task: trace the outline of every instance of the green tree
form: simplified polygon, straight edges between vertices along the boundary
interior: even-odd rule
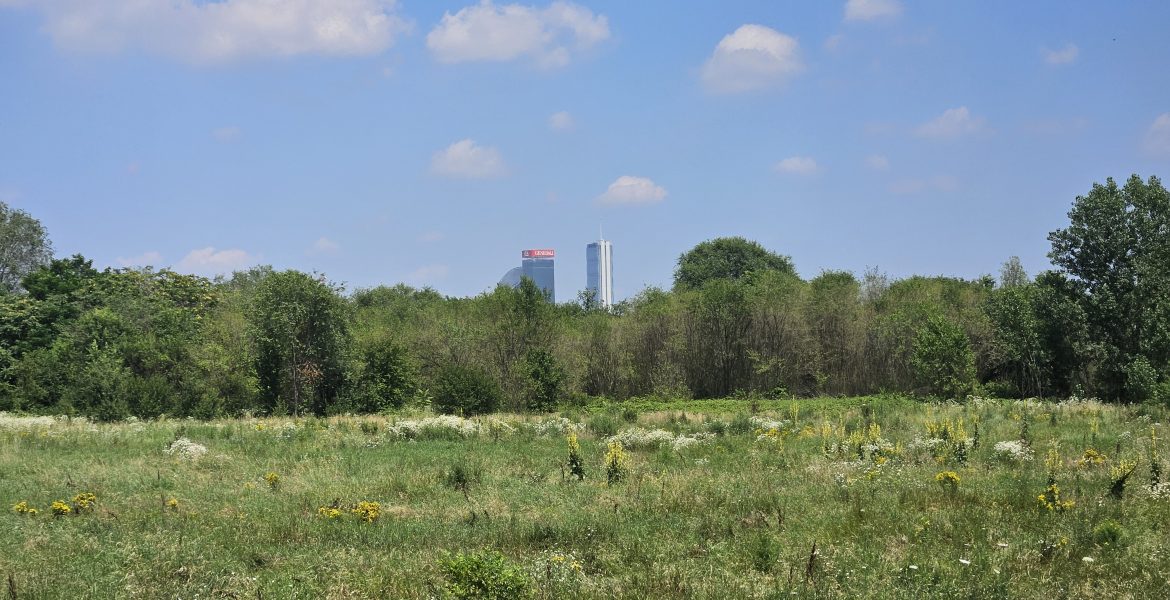
[[[437,379],[433,395],[433,408],[440,413],[470,415],[493,413],[500,406],[503,395],[498,383],[480,368],[449,364],[442,369]]]
[[[6,203],[0,201],[0,293],[19,291],[22,279],[29,273],[41,266],[48,263],[52,255],[52,247],[46,231],[40,222],[24,211],[10,208]]]
[[[269,274],[259,283],[253,295],[247,314],[256,351],[256,369],[261,395],[269,411],[296,414],[307,412],[323,416],[343,390],[346,378],[345,357],[350,338],[346,304],[339,295],[340,291],[323,280],[298,271],[290,270]]]
[[[1069,214],[1070,226],[1050,233],[1052,262],[1071,278],[1086,316],[1091,336],[1101,342],[1101,358],[1098,392],[1108,397],[1131,398],[1130,373],[1147,372],[1146,364],[1161,378],[1166,376],[1170,353],[1170,234],[1170,195],[1156,176],[1144,181],[1134,174],[1122,187],[1109,178],[1104,185],[1095,184],[1087,195],[1077,197]]]
[[[919,382],[933,395],[951,399],[963,399],[971,392],[975,383],[975,357],[967,337],[962,328],[942,316],[932,316],[918,331],[914,343],[914,353],[911,361]]]
[[[361,364],[358,376],[353,409],[359,412],[378,412],[383,410],[401,407],[418,394],[418,384],[417,371],[406,349],[391,339],[384,338],[365,344],[360,351]]]
[[[523,366],[526,377],[527,389],[527,410],[534,412],[549,412],[554,410],[565,395],[565,386],[567,375],[564,369],[550,352],[540,349],[534,349],[528,351],[525,357]]]
[[[775,271],[795,275],[795,269],[789,257],[777,254],[766,249],[756,242],[747,240],[741,237],[723,237],[702,242],[679,257],[674,275],[674,286],[676,290],[699,289],[709,281],[719,279],[738,280],[753,272]]]
[[[1028,284],[1029,280],[1020,260],[1018,256],[1011,256],[1001,267],[1000,272],[999,285],[1004,288],[1020,286]]]

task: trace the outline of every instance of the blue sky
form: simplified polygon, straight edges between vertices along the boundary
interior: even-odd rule
[[[32,213],[47,226],[58,256],[81,252],[100,266],[161,265],[208,275],[256,264],[320,271],[352,288],[404,282],[463,296],[490,289],[526,247],[557,249],[557,299],[571,299],[585,284],[585,248],[601,227],[614,244],[615,296],[629,297],[648,285],[668,286],[677,255],[706,238],[740,234],[792,258],[805,278],[827,269],[977,277],[1017,254],[1031,274],[1048,267],[1046,233],[1064,225],[1072,200],[1106,177],[1166,175],[1170,164],[1169,2],[912,2],[904,0],[529,3],[354,0],[140,0],[0,0],[0,200]]]

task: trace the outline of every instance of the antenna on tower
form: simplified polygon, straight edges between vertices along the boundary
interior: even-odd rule
[[[602,225],[603,224],[599,223],[599,241],[604,241],[604,237],[603,232]]]

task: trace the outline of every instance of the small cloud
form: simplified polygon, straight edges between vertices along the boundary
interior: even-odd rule
[[[192,250],[174,267],[176,271],[210,276],[220,274],[226,274],[257,263],[257,258],[240,249],[230,249],[218,250],[211,246],[200,249]]]
[[[774,165],[773,169],[779,173],[806,175],[816,173],[820,168],[814,159],[810,157],[794,156],[783,159]]]
[[[957,181],[952,177],[943,175],[930,178],[920,179],[906,179],[895,182],[889,186],[889,191],[895,194],[904,195],[916,194],[926,192],[952,192],[956,190],[958,186]]]
[[[431,164],[431,172],[444,177],[474,179],[481,179],[499,177],[506,174],[506,167],[499,151],[493,147],[477,145],[474,140],[465,139],[454,143],[442,150],[434,154]]]
[[[966,105],[956,108],[948,109],[940,116],[919,126],[915,131],[918,136],[926,138],[943,139],[951,139],[960,137],[980,131],[984,125],[984,119],[977,117],[972,117]]]
[[[213,130],[212,133],[213,138],[222,143],[229,143],[239,139],[241,132],[240,128],[235,126],[225,126]]]
[[[895,17],[901,14],[903,8],[899,0],[848,0],[845,5],[845,21],[868,21]]]
[[[875,171],[885,171],[889,169],[890,165],[889,160],[883,155],[874,154],[865,158],[864,162],[866,167]]]
[[[571,131],[575,126],[575,121],[571,114],[566,111],[560,111],[551,115],[548,120],[548,127],[554,131]]]
[[[667,191],[648,178],[624,175],[618,178],[609,186],[606,192],[596,198],[597,202],[606,205],[628,205],[651,204],[661,202],[667,195]]]
[[[449,266],[441,264],[421,266],[410,273],[407,278],[408,282],[417,285],[421,285],[433,283],[446,278],[449,273]]]
[[[762,25],[745,24],[721,40],[701,70],[701,80],[708,90],[717,93],[737,93],[778,86],[803,69],[798,41],[794,38]]]
[[[1053,50],[1046,48],[1042,48],[1041,51],[1044,61],[1050,65],[1066,65],[1075,62],[1079,54],[1079,48],[1074,44],[1070,43],[1058,50]]]
[[[434,231],[429,231],[421,234],[417,238],[419,242],[428,243],[435,243],[444,240],[445,236],[442,232]]]
[[[122,267],[162,266],[163,256],[158,251],[147,251],[141,255],[129,257],[118,257],[115,261]]]
[[[1147,131],[1145,138],[1145,145],[1147,150],[1153,154],[1170,156],[1170,111],[1160,115],[1156,118]]]
[[[321,237],[312,244],[306,253],[313,256],[336,255],[340,250],[340,245],[336,242],[326,237]]]
[[[594,14],[587,8],[562,0],[555,1],[544,9],[519,4],[495,5],[489,0],[483,0],[478,4],[466,7],[453,14],[446,12],[439,23],[426,36],[426,45],[435,59],[443,63],[483,61],[509,61],[526,57],[540,67],[551,68],[563,67],[569,63],[571,53],[587,49],[610,37],[607,16]]]
[[[845,35],[839,33],[830,36],[823,42],[823,47],[830,52],[838,50],[845,39]]]

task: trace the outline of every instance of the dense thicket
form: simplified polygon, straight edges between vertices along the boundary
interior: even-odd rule
[[[589,397],[773,395],[858,394],[891,391],[960,398],[972,393],[1012,396],[1096,395],[1109,400],[1170,402],[1170,196],[1157,178],[1133,178],[1121,187],[1110,180],[1074,202],[1069,227],[1051,233],[1053,269],[1030,279],[1014,258],[1003,265],[999,282],[988,275],[976,280],[916,276],[893,282],[874,270],[859,278],[849,272],[827,271],[804,281],[788,259],[738,237],[707,241],[680,257],[673,290],[647,289],[608,312],[589,302],[551,305],[530,281],[470,298],[452,298],[402,285],[359,290],[347,296],[320,276],[260,267],[217,281],[152,269],[97,271],[81,256],[55,260],[26,274],[17,289],[0,295],[0,410],[85,414],[100,418],[308,413],[371,412],[430,402],[439,411],[475,413],[500,409],[542,411]]]

